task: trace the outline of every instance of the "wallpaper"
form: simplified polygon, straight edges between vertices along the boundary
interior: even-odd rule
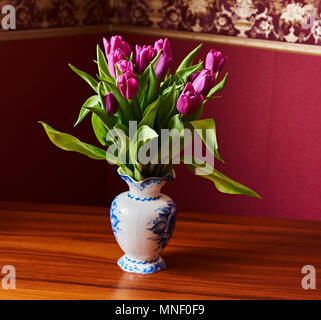
[[[0,8],[9,4],[14,6],[16,11],[16,30],[37,29],[41,29],[63,27],[69,27],[91,25],[101,25],[110,23],[110,19],[112,14],[111,1],[105,0],[16,0],[12,1],[8,0],[0,0]]]
[[[200,0],[154,0],[150,1],[144,0],[129,0],[116,2],[113,21],[123,24],[132,24],[140,26],[198,32],[232,36],[282,41],[293,43],[301,43],[321,45],[321,22],[320,18],[321,4],[319,0],[303,0],[295,1],[275,0],[218,0],[214,1]]]
[[[203,0],[14,0],[0,0],[0,8],[6,4],[15,5],[17,30],[92,25],[99,25],[111,23],[124,24],[154,28],[178,30],[241,37],[262,39],[287,42],[321,45],[321,0],[215,0],[211,1]]]

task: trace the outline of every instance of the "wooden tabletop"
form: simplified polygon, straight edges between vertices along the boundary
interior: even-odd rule
[[[162,255],[167,262],[168,267],[163,271],[150,275],[131,274],[121,271],[115,263],[122,253],[114,239],[109,222],[109,209],[97,207],[13,203],[0,202],[0,272],[3,265],[13,265],[16,270],[16,290],[3,290],[0,283],[0,299],[257,299],[321,299],[321,222],[286,220],[197,213],[179,213],[173,237]],[[317,286],[315,290],[304,290],[301,285],[302,276],[301,269],[305,265],[313,265],[316,269]],[[0,280],[4,275],[0,273]]]

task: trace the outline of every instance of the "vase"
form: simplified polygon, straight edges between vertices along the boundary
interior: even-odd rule
[[[154,273],[163,269],[166,267],[166,263],[160,255],[161,251],[165,248],[174,230],[176,219],[176,207],[174,201],[168,196],[161,193],[161,188],[175,177],[174,172],[161,178],[149,178],[138,182],[126,175],[123,175],[118,168],[119,176],[129,185],[129,191],[121,193],[113,200],[110,210],[110,217],[112,229],[115,237],[120,247],[125,253],[118,261],[118,266],[123,270],[129,272],[145,274]]]

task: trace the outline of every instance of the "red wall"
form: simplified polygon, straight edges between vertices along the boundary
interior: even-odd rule
[[[227,175],[251,187],[263,196],[262,200],[240,196],[225,195],[216,191],[209,181],[193,176],[183,167],[176,168],[177,178],[166,187],[165,191],[173,197],[181,211],[205,211],[219,213],[321,220],[321,153],[320,149],[321,131],[320,122],[321,118],[320,99],[321,57],[284,53],[239,47],[215,45],[230,58],[225,70],[231,74],[222,99],[209,102],[206,106],[206,115],[215,118],[220,151],[227,164],[223,165],[216,163],[217,168]],[[117,193],[126,189],[125,184],[116,176],[115,167],[109,167],[102,161],[90,160],[81,155],[61,151],[51,144],[36,120],[42,120],[59,130],[69,132],[88,142],[95,143],[89,119],[76,128],[72,128],[82,103],[92,90],[67,68],[67,63],[71,62],[82,69],[95,74],[95,65],[91,62],[95,57],[95,44],[102,41],[99,35],[58,38],[0,43],[1,79],[1,115],[0,138],[2,149],[1,165],[0,200],[8,200],[107,205]],[[172,40],[173,51],[179,61],[198,43],[192,41]],[[136,43],[152,43],[155,38],[132,36],[126,36],[132,46]],[[198,57],[203,57],[213,44],[205,44]]]

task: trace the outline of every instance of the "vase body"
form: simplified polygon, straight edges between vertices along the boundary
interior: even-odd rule
[[[161,189],[165,184],[173,179],[174,175],[169,174],[162,178],[148,178],[142,181],[138,182],[129,177],[118,172],[119,176],[129,185],[129,191],[121,193],[113,200],[110,210],[110,215],[111,223],[114,235],[119,245],[125,254],[118,260],[118,264],[124,271],[147,274],[156,272],[165,268],[166,264],[160,255],[161,251],[165,248],[173,232],[176,220],[176,207],[174,201],[168,196],[161,193]]]

